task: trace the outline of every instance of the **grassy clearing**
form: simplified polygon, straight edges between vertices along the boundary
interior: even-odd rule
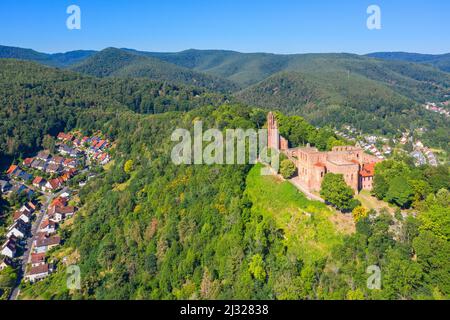
[[[289,251],[306,261],[311,262],[322,258],[330,253],[331,248],[342,241],[343,233],[338,230],[332,220],[335,213],[324,204],[320,202],[309,200],[290,183],[281,181],[275,177],[271,176],[260,176],[261,165],[257,165],[250,172],[247,178],[247,187],[246,192],[253,203],[252,212],[272,216],[276,222],[278,228],[284,230],[285,236],[285,241]]]
[[[369,209],[374,209],[378,211],[384,208],[388,209],[390,212],[394,212],[394,208],[390,206],[386,202],[379,200],[371,195],[369,191],[365,190],[362,190],[359,194],[354,197],[360,201],[361,201],[362,206],[363,206]]]

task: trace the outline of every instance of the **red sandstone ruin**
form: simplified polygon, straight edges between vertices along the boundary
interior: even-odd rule
[[[289,148],[289,141],[279,134],[277,121],[273,113],[269,112],[267,120],[268,138],[268,147],[279,151],[285,154],[297,166],[298,175],[295,179],[305,188],[310,191],[320,191],[322,180],[326,173],[342,174],[346,183],[357,193],[361,190],[371,190],[372,188],[375,164],[382,161],[376,157],[365,153],[362,148],[353,146],[338,146],[327,152],[321,152],[316,148],[308,146],[304,147]]]

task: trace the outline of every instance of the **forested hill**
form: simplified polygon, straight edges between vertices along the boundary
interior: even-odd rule
[[[128,50],[137,54],[154,57],[171,63],[231,80],[245,87],[253,85],[268,78],[280,72],[299,72],[310,75],[329,73],[340,74],[343,80],[349,73],[359,75],[368,79],[379,82],[405,96],[417,100],[435,97],[447,92],[450,85],[450,75],[429,66],[400,61],[384,61],[354,54],[339,53],[321,54],[302,54],[282,55],[262,53],[242,53],[231,51],[209,50],[189,50],[176,53],[155,53],[143,52]]]
[[[112,48],[108,48],[71,67],[74,71],[99,77],[139,78],[163,81],[187,85],[193,85],[206,88],[210,90],[225,92],[238,90],[238,86],[231,81],[214,76],[198,72],[185,68],[157,59],[134,54],[123,50]]]
[[[427,64],[435,67],[443,71],[450,72],[450,53],[437,55],[427,54],[422,54],[402,52],[377,52],[366,55],[366,56],[387,60],[392,60],[412,62],[416,63]]]
[[[65,61],[64,66],[81,73],[99,77],[125,79],[130,82],[139,81],[133,79],[152,79],[167,83],[167,86],[183,87],[190,85],[222,94],[233,92],[233,99],[245,103],[303,116],[315,125],[337,127],[349,124],[366,132],[395,135],[413,126],[427,129],[425,140],[428,145],[445,149],[449,148],[447,135],[449,119],[422,109],[422,103],[446,101],[450,95],[450,74],[428,65],[398,60],[385,60],[351,54],[305,54],[283,55],[260,53],[245,53],[217,50],[189,50],[176,53],[155,53],[124,49],[109,48],[99,52],[79,52],[51,55],[41,54],[30,50],[0,46],[0,56],[16,56],[20,59],[32,59],[44,64]],[[129,103],[142,112],[153,112],[151,105],[140,99]],[[183,98],[178,102],[184,105]]]
[[[260,166],[234,165],[174,165],[169,157],[174,143],[169,138],[175,127],[191,130],[195,120],[202,120],[206,128],[255,128],[264,111],[237,105],[225,105],[218,107],[203,107],[188,111],[148,116],[126,113],[91,120],[81,116],[78,124],[81,129],[98,129],[116,140],[113,162],[83,188],[79,195],[82,205],[73,222],[63,225],[66,244],[48,253],[57,266],[57,271],[40,283],[23,286],[20,298],[28,299],[321,299],[445,299],[450,293],[448,270],[449,237],[448,228],[448,190],[436,190],[446,185],[447,169],[439,180],[433,170],[416,169],[403,162],[390,163],[384,169],[387,179],[406,174],[413,181],[439,181],[437,188],[428,190],[429,196],[418,205],[418,219],[411,216],[404,219],[399,213],[394,217],[386,211],[363,218],[353,227],[346,228],[345,216],[330,209],[324,204],[307,200],[293,185],[270,176],[260,176]],[[69,291],[66,285],[66,264],[77,264],[81,270],[81,290]],[[383,277],[381,290],[372,290],[367,286],[368,266],[379,266]],[[305,127],[315,130],[299,117],[293,117],[293,135],[309,139],[304,133]]]
[[[218,105],[227,99],[222,95],[217,95],[195,87],[173,85],[162,82],[139,79],[101,79],[81,75],[77,73],[46,67],[35,63],[8,59],[0,59],[0,159],[5,160],[5,155],[18,156],[34,150],[40,146],[44,134],[55,134],[61,130],[73,128],[76,124],[80,112],[96,112],[100,114],[108,109],[117,112],[129,110],[151,114],[179,110],[189,110],[202,105],[212,104]]]

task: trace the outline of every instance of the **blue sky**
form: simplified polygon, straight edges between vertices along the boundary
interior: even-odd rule
[[[225,0],[59,0],[0,0],[0,44],[30,48],[45,52],[61,52],[79,49],[102,49],[106,47],[124,47],[150,51],[179,51],[190,48],[205,49],[226,49],[244,52],[300,53],[311,52],[340,52],[367,53],[377,51],[403,51],[427,53],[450,53],[450,1],[443,0]],[[82,15],[81,30],[67,30],[66,25],[66,8],[73,3],[80,6]],[[382,14],[382,30],[367,30],[367,7],[372,4],[380,6]]]

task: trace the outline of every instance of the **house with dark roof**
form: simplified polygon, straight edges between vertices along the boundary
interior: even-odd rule
[[[47,173],[53,173],[51,174],[58,173],[61,171],[61,165],[59,164],[53,163],[51,163],[47,165],[46,170]]]
[[[5,257],[0,260],[0,271],[2,271],[7,268],[10,267],[14,268],[14,264],[12,259],[8,257]]]
[[[23,221],[24,223],[29,224],[31,220],[31,213],[30,213],[27,211],[23,212],[19,211],[16,211],[13,216],[14,223],[15,222],[17,222],[19,220]]]
[[[43,160],[37,159],[36,159],[32,162],[31,167],[32,168],[38,170],[44,171],[45,170],[47,166],[47,162]]]
[[[46,161],[50,159],[50,152],[46,150],[45,151],[41,151],[37,154],[36,158],[43,161]]]
[[[9,181],[4,180],[0,180],[0,191],[3,193],[9,192],[11,190],[12,186],[9,182]]]
[[[35,253],[44,253],[53,248],[59,245],[60,245],[61,239],[59,236],[48,236],[47,234],[43,234],[39,236],[37,240],[35,240]]]
[[[2,245],[0,253],[2,255],[8,257],[12,259],[15,257],[17,249],[15,238],[12,237],[9,239]]]
[[[26,223],[19,219],[15,222],[15,223],[8,228],[6,237],[9,238],[13,236],[16,238],[22,239],[23,238],[27,235],[28,229],[28,227]]]

